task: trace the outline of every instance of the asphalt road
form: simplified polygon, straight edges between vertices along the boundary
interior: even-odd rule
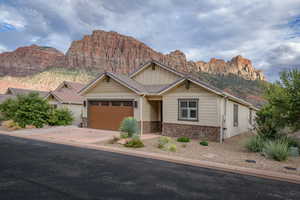
[[[52,199],[56,200],[63,199],[107,199],[116,200],[127,199],[131,200],[190,199],[212,199],[225,200],[261,199],[265,200],[288,199],[300,200],[300,185],[283,182],[264,179],[214,170],[177,164],[150,159],[141,158],[106,152],[30,140],[0,135],[0,200],[43,200]]]

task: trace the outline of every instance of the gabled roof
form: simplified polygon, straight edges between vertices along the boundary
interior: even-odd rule
[[[84,98],[77,93],[75,93],[72,91],[66,88],[63,88],[57,91],[51,91],[47,97],[47,98],[52,95],[55,99],[57,99],[60,103],[73,104],[83,104]]]
[[[49,98],[51,95],[61,103],[72,104],[83,104],[84,98],[78,94],[78,91],[82,89],[84,86],[83,84],[74,82],[64,81],[53,91],[50,91],[46,98]]]
[[[151,64],[155,64],[166,70],[179,76],[180,77],[184,77],[184,74],[174,69],[159,62],[155,60],[151,60],[141,65],[135,70],[131,73],[129,75],[130,78],[134,77],[136,75],[142,71],[146,68],[150,66]]]
[[[142,65],[129,75],[129,77],[124,75],[116,74],[109,72],[105,72],[100,74],[93,80],[78,92],[81,94],[87,90],[97,83],[97,81],[101,79],[106,76],[113,79],[122,85],[128,88],[134,92],[140,95],[161,95],[165,93],[185,81],[189,81],[211,92],[229,99],[231,100],[250,107],[257,110],[257,108],[250,103],[240,98],[236,97],[217,88],[201,80],[197,77],[191,74],[187,74],[179,72],[163,64],[153,60],[152,60]],[[177,80],[170,84],[158,85],[144,85],[132,79],[134,76],[153,63],[161,67],[166,70],[171,72],[179,76]]]
[[[59,89],[67,86],[69,88],[75,91],[75,92],[79,92],[83,87],[84,89],[85,84],[80,83],[76,82],[64,81],[54,90],[59,90]]]
[[[142,94],[143,93],[145,89],[144,89],[143,85],[132,79],[127,76],[118,74],[114,74],[110,72],[104,72],[99,75],[93,80],[89,83],[83,88],[79,91],[79,94],[83,94],[82,93],[90,88],[97,83],[97,81],[101,79],[106,76],[113,79],[114,80],[124,86],[128,88],[134,92],[138,94]]]
[[[33,92],[38,93],[40,97],[44,97],[48,95],[49,92],[47,91],[32,90],[30,89],[14,88],[8,88],[5,94],[10,95],[16,95],[14,96],[19,95],[28,94]]]

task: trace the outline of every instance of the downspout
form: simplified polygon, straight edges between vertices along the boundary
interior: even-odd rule
[[[221,126],[220,143],[222,144],[224,140],[224,133],[227,128],[226,125],[227,108],[227,101],[228,97],[226,96],[223,97],[224,101],[224,104],[223,115],[221,115]]]

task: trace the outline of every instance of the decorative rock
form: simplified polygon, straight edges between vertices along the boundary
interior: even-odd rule
[[[284,169],[296,171],[297,169],[298,168],[290,167],[287,166],[283,168],[286,168]]]
[[[251,163],[256,163],[256,161],[254,160],[247,160],[249,159],[245,160],[246,162]]]

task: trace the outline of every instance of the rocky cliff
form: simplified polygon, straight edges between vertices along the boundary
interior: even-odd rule
[[[193,71],[199,72],[200,71],[211,73],[235,74],[249,80],[264,80],[265,78],[262,72],[254,68],[251,61],[241,56],[237,56],[226,62],[224,60],[212,58],[208,63],[201,61],[196,62],[188,61],[184,53],[178,50],[176,50],[165,55],[156,51],[155,51],[143,43],[131,37],[126,36],[113,32],[107,32],[98,30],[89,35],[84,36],[82,40],[74,41],[66,54],[65,61],[65,66],[79,68],[85,67],[86,68],[95,68],[101,71],[106,70],[121,73],[128,73],[138,67],[142,63],[144,63],[151,59],[157,60],[169,66],[176,68],[177,70],[186,72]]]
[[[64,54],[53,48],[49,47],[42,47],[35,45],[25,47],[21,47],[12,52],[5,52],[0,54],[0,75],[2,76],[6,75],[15,76],[21,76],[33,74],[43,71],[48,67],[55,66],[58,61],[64,57]]]
[[[0,54],[0,75],[22,76],[36,73],[44,70],[49,67],[61,67],[83,69],[95,69],[100,72],[106,70],[118,73],[129,73],[141,64],[146,62],[151,59],[157,60],[180,71],[189,72],[205,72],[218,74],[220,73],[227,74],[232,73],[249,80],[265,80],[264,76],[262,72],[255,69],[252,65],[251,61],[240,56],[235,57],[228,61],[213,58],[208,63],[201,61],[195,62],[191,61],[187,61],[185,54],[178,50],[169,53],[165,55],[154,50],[143,43],[131,37],[122,35],[115,32],[109,32],[98,30],[89,35],[84,36],[82,40],[73,41],[69,49],[65,55],[53,48],[45,47],[41,47],[34,45],[27,47],[22,47],[13,52],[4,53]]]

